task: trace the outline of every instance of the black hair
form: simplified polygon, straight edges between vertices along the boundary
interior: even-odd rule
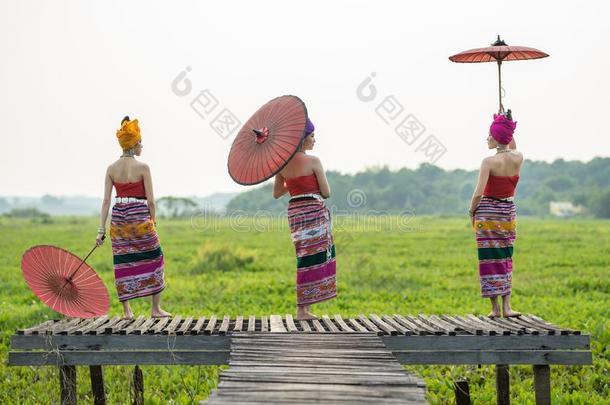
[[[122,126],[125,121],[130,121],[129,115],[128,117],[126,114],[126,117],[125,115],[121,121],[121,124]]]
[[[513,120],[512,116],[512,112],[511,109],[508,109],[506,113],[506,115],[507,119],[511,121]]]

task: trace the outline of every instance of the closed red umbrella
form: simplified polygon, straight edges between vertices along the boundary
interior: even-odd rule
[[[550,55],[537,49],[528,47],[518,46],[509,46],[498,36],[497,40],[489,47],[481,48],[477,48],[461,52],[449,57],[450,60],[457,63],[476,63],[496,61],[498,66],[499,94],[499,112],[504,112],[504,108],[502,104],[501,85],[501,65],[503,61],[520,60],[535,59],[547,57]]]
[[[274,99],[262,106],[243,126],[237,135],[232,145],[228,159],[228,170],[232,179],[241,185],[252,185],[260,183],[270,178],[279,172],[296,153],[305,132],[307,116],[307,110],[303,101],[298,97],[291,95],[285,95]]]
[[[107,314],[109,307],[109,295],[102,281],[95,272],[85,261],[97,246],[95,246],[83,260],[69,251],[58,247],[47,245],[39,245],[29,249],[24,253],[21,264],[22,272],[26,282],[35,294],[50,308],[68,317],[91,318]]]

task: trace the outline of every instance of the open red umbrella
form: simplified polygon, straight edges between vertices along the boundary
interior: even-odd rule
[[[21,265],[24,278],[26,282],[35,294],[50,308],[68,317],[91,318],[107,314],[109,307],[109,295],[102,281],[92,268],[84,262],[98,246],[95,246],[83,260],[67,250],[58,247],[47,245],[38,245],[29,249],[24,253]]]
[[[473,49],[461,52],[449,57],[450,60],[457,63],[475,63],[496,61],[498,66],[499,112],[504,112],[504,108],[502,104],[501,65],[503,61],[519,60],[536,59],[550,56],[539,50],[532,48],[520,46],[509,46],[498,36],[497,40],[489,47]]]
[[[262,106],[243,126],[237,135],[232,145],[228,159],[228,171],[233,180],[242,185],[252,185],[260,183],[270,178],[279,172],[295,154],[305,132],[307,112],[304,102],[298,97],[291,95],[285,95],[274,99]]]

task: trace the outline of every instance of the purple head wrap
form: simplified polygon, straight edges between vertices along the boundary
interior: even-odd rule
[[[509,119],[505,115],[499,114],[494,114],[494,120],[490,127],[490,134],[498,143],[503,144],[508,144],[512,141],[514,132],[516,127],[516,123]]]
[[[315,129],[314,125],[309,118],[306,119],[305,136],[307,136],[313,133]]]

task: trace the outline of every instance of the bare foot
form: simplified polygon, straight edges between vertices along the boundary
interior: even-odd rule
[[[172,314],[161,309],[157,310],[153,310],[151,316],[153,318],[162,318],[171,317],[172,315]]]
[[[490,318],[496,318],[501,316],[500,312],[493,311],[487,316]]]
[[[510,310],[506,311],[505,309],[503,316],[503,317],[508,318],[513,317],[517,317],[521,316],[521,313],[519,312],[514,311]]]
[[[307,310],[298,308],[297,313],[296,319],[299,320],[309,320],[318,319],[317,316]]]
[[[134,316],[132,312],[125,312],[122,318],[122,320],[133,320],[134,318]]]

